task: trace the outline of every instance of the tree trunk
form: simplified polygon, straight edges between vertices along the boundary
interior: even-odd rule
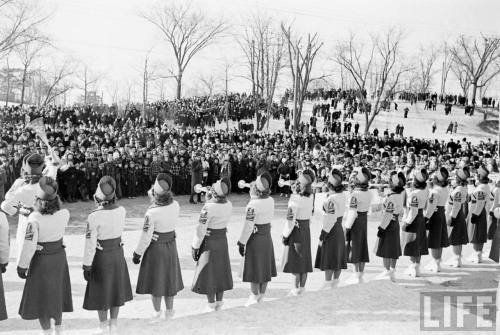
[[[182,95],[182,79],[183,75],[182,71],[179,71],[177,76],[176,77],[177,85],[176,98],[180,100]]]
[[[20,105],[23,106],[24,102],[25,93],[26,83],[27,72],[27,68],[25,65],[22,78],[21,99],[20,100]]]
[[[477,86],[477,81],[473,81],[475,82],[472,82],[472,95],[470,103],[472,104],[472,111],[474,112],[476,104],[475,98],[476,100]]]

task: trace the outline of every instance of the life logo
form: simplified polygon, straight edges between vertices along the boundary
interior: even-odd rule
[[[496,304],[496,291],[492,290],[482,291],[466,292],[450,291],[420,292],[420,331],[469,331],[494,332],[496,325],[496,313],[497,309]]]

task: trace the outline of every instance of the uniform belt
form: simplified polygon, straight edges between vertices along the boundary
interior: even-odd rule
[[[254,226],[254,230],[253,228],[252,234],[265,234],[269,232],[271,227],[270,223],[265,223],[267,224],[255,225]]]
[[[50,242],[38,242],[37,245],[36,253],[41,254],[55,254],[59,252],[65,248],[65,246],[63,243],[63,239],[61,238],[61,239],[56,241]]]
[[[121,237],[118,237],[118,238],[102,240],[98,240],[97,242],[96,249],[103,252],[115,250],[120,248],[124,245],[121,241]]]
[[[168,243],[174,241],[176,237],[176,235],[175,231],[170,231],[172,232],[166,232],[162,233],[158,232],[153,232],[151,243]]]

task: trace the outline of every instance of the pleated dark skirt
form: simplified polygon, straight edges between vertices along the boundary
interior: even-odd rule
[[[381,238],[379,238],[378,245],[376,252],[376,256],[384,258],[397,259],[402,255],[401,245],[400,238],[400,226],[397,218],[391,221],[385,230],[385,232]]]
[[[407,227],[407,231],[401,231],[401,241],[403,253],[404,256],[417,257],[424,255],[428,255],[427,236],[426,238],[425,220],[423,214],[423,209],[419,209],[417,215],[411,224]]]
[[[495,217],[491,217],[491,223],[488,229],[487,236],[488,240],[493,240],[495,237],[496,232],[498,223],[498,221]]]
[[[7,316],[5,297],[4,293],[4,289],[2,275],[0,272],[0,321],[2,321],[8,319],[8,314]]]
[[[438,206],[435,212],[431,216],[429,221],[428,244],[428,248],[434,249],[445,248],[449,246],[450,244],[448,237],[448,234],[446,222],[445,208],[441,206]]]
[[[350,232],[351,236],[351,251],[349,256],[348,254],[348,263],[354,263],[369,262],[369,254],[367,238],[367,212],[358,212],[355,220],[353,224]]]
[[[321,246],[318,246],[315,262],[315,267],[323,271],[328,270],[336,270],[347,269],[347,256],[346,252],[344,231],[342,225],[342,217],[338,217],[336,222],[329,233],[325,237]]]
[[[206,295],[231,290],[233,287],[233,282],[226,234],[227,230],[225,228],[221,229],[208,229],[210,235],[206,236],[200,248],[201,255],[196,265],[195,273],[193,281],[192,291],[197,293]]]
[[[121,238],[114,238],[116,239],[100,240],[97,242],[103,250],[97,249],[93,260],[92,267],[91,279],[87,284],[84,299],[83,308],[87,310],[107,310],[113,307],[118,307],[122,306],[133,298],[128,269],[124,256]]]
[[[491,247],[489,255],[490,260],[491,259],[497,263],[499,263],[500,245],[500,230],[498,229],[497,228],[494,236],[492,240]]]
[[[459,245],[465,245],[469,243],[467,228],[467,223],[466,216],[462,207],[458,213],[455,219],[452,219],[451,226],[452,226],[451,231],[449,237],[450,244],[454,246]]]
[[[33,320],[41,317],[52,318],[61,318],[63,312],[72,312],[73,310],[71,287],[68,264],[62,240],[51,242],[38,243],[43,249],[35,252],[28,270],[28,275],[25,284],[19,310],[19,315],[26,320]]]
[[[152,240],[149,246],[146,250],[143,256],[139,272],[136,293],[141,294],[150,294],[156,297],[167,297],[174,296],[184,288],[179,260],[178,256],[174,231],[170,232],[164,233],[153,232],[153,236],[157,236],[157,240]]]
[[[477,223],[472,225],[473,226],[473,230],[472,234],[471,243],[476,244],[486,243],[487,241],[487,217],[486,210],[483,208],[478,218],[478,219]]]
[[[299,226],[294,228],[289,237],[289,245],[285,246],[282,261],[282,271],[286,273],[305,273],[313,271],[312,265],[311,246],[310,225],[310,220],[296,220]]]
[[[256,225],[254,232],[250,237],[246,245],[243,274],[243,282],[262,283],[271,281],[271,277],[276,277],[277,275],[273,244],[271,236],[271,224],[265,224],[263,225]]]

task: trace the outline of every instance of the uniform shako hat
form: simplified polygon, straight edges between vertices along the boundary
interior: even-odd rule
[[[229,178],[227,177],[223,177],[223,178],[219,180],[215,183],[212,186],[213,189],[216,195],[219,196],[224,197],[228,195],[231,188],[231,183]]]
[[[37,153],[34,153],[29,155],[26,159],[26,163],[24,167],[25,168],[25,172],[29,175],[42,175],[43,170],[45,166],[45,162],[42,156]]]
[[[337,169],[332,169],[328,176],[328,183],[329,183],[334,187],[340,186],[342,184],[343,176],[342,178],[342,173]]]
[[[480,165],[477,169],[477,174],[479,182],[484,183],[488,183],[489,181],[489,172],[487,168],[482,165]]]
[[[406,184],[406,178],[403,172],[392,171],[390,176],[389,183],[391,189],[403,188]]]
[[[314,180],[315,176],[313,171],[309,169],[304,169],[306,170],[303,170],[298,179],[299,184],[304,187],[311,185]]]
[[[371,179],[371,175],[370,171],[367,168],[363,167],[362,168],[358,168],[353,171],[354,176],[354,184],[357,186],[368,186],[369,180]]]
[[[172,183],[172,179],[169,174],[163,173],[159,173],[156,178],[153,188],[154,193],[160,195],[165,193],[171,190]]]
[[[272,178],[269,172],[266,171],[261,174],[262,175],[257,176],[255,183],[256,189],[262,192],[265,192],[269,190],[271,186],[272,182]]]
[[[439,183],[443,183],[447,181],[449,177],[449,173],[447,169],[444,167],[442,167],[438,169],[433,173],[433,179],[435,180]]]
[[[456,170],[456,176],[460,181],[464,181],[464,182],[468,180],[469,177],[470,179],[470,172],[467,166],[463,166],[465,167],[461,167]]]
[[[110,201],[115,199],[116,182],[115,181],[111,176],[103,176],[100,180],[99,182],[94,197],[101,201]]]
[[[36,197],[40,199],[41,200],[48,201],[53,200],[57,197],[58,185],[56,181],[52,178],[47,176],[42,176],[44,177],[41,177],[38,183],[39,187],[36,192]]]
[[[416,168],[413,175],[415,181],[422,183],[426,182],[428,178],[429,177],[426,169],[424,168]]]

